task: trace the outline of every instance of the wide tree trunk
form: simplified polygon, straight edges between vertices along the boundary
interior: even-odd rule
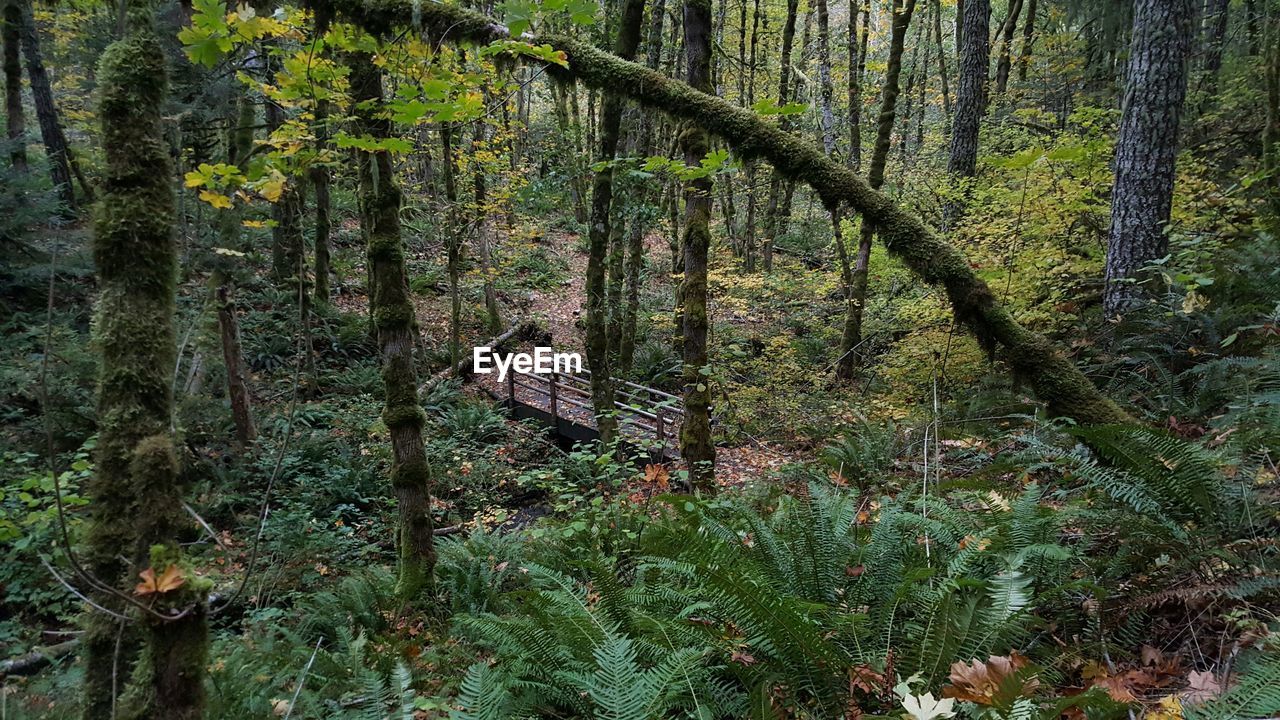
[[[399,214],[402,200],[388,151],[358,151],[359,197],[367,247],[367,257],[375,283],[370,305],[381,357],[385,399],[382,419],[390,435],[393,456],[390,475],[398,512],[398,577],[395,594],[404,602],[416,601],[433,582],[435,555],[430,497],[431,469],[425,454],[422,430],[426,418],[419,404],[414,356],[415,315],[409,292]],[[380,115],[383,97],[381,72],[367,55],[352,63],[351,90],[358,118],[365,132],[376,139],[391,137],[390,121]]]
[[[1023,0],[1009,0],[1007,17],[999,30],[999,51],[997,63],[996,82],[996,91],[997,95],[1005,94],[1011,67],[1012,45],[1023,3]]]
[[[1186,93],[1188,62],[1192,36],[1190,0],[1138,0],[1135,5],[1132,38],[1121,120],[1114,163],[1115,175],[1111,206],[1111,222],[1106,258],[1104,313],[1111,318],[1135,308],[1144,296],[1137,282],[1142,268],[1167,254],[1166,225],[1170,217],[1180,116]]]
[[[28,166],[25,135],[25,114],[22,102],[22,87],[20,57],[20,37],[21,11],[16,0],[7,0],[3,7],[3,15],[0,19],[0,40],[3,44],[3,68],[5,80],[6,137],[11,144],[10,151],[10,161],[12,166],[19,171],[25,171]]]
[[[975,273],[961,252],[932,232],[921,218],[897,205],[887,195],[871,189],[855,172],[827,158],[821,149],[753,113],[635,63],[625,62],[587,42],[554,33],[532,36],[564,52],[569,64],[568,72],[587,85],[617,90],[647,107],[691,123],[729,142],[744,159],[761,158],[770,162],[787,177],[811,186],[825,205],[843,204],[876,226],[888,252],[927,283],[945,290],[957,321],[965,325],[989,352],[998,353],[1047,405],[1050,415],[1067,415],[1086,425],[1131,422],[1132,418],[1106,397],[1049,340],[1021,326]],[[326,12],[336,12],[375,33],[390,33],[411,24],[443,42],[490,42],[508,37],[505,27],[491,18],[449,5],[428,3],[417,7],[408,2],[366,4],[367,0],[334,0],[320,8]]]
[[[966,0],[963,21],[964,39],[960,62],[959,77],[951,137],[948,171],[954,178],[967,178],[975,176],[980,122],[985,110],[987,91],[990,46],[989,41],[990,0]],[[949,204],[944,219],[949,222],[960,209],[954,202]]]
[[[611,239],[616,235],[613,226],[613,162],[617,152],[624,99],[613,92],[606,92],[601,113],[600,144],[596,162],[603,163],[593,180],[585,290],[587,295],[586,320],[586,349],[591,378],[592,405],[601,442],[607,445],[614,441],[617,425],[614,408],[610,338],[609,290],[606,280]],[[615,53],[627,60],[634,57],[638,46],[643,14],[643,0],[626,0],[615,43]]]
[[[39,127],[49,164],[52,183],[61,201],[67,210],[75,210],[76,200],[72,184],[71,163],[68,144],[58,114],[50,81],[42,58],[39,36],[32,12],[31,0],[10,0],[18,4],[20,44],[24,55]]]
[[[139,572],[159,578],[172,566],[184,580],[182,587],[145,598],[150,609],[140,613],[146,638],[136,674],[129,642],[118,656],[118,624],[104,615],[90,615],[83,639],[85,667],[84,710],[86,718],[109,718],[114,710],[116,688],[131,676],[135,682],[125,703],[136,716],[166,720],[196,720],[202,716],[208,639],[206,619],[208,582],[193,575],[177,540],[189,524],[177,482],[178,466],[171,426],[173,403],[171,370],[176,356],[174,317],[176,305],[177,249],[173,229],[175,217],[169,157],[160,111],[167,98],[166,58],[159,38],[145,27],[106,48],[98,69],[102,142],[106,154],[105,195],[95,217],[94,256],[99,282],[96,334],[101,354],[97,417],[96,473],[90,485],[91,513],[86,542],[89,570],[98,582],[132,591]]]
[[[715,450],[711,437],[710,417],[711,379],[708,374],[708,339],[709,319],[707,293],[707,280],[713,183],[709,175],[686,182],[683,247],[684,253],[684,278],[682,283],[684,416],[680,442],[681,455],[689,470],[690,483],[696,491],[710,494],[716,491],[714,470]],[[711,10],[709,0],[684,0],[684,31],[686,55],[686,80],[689,86],[704,93],[712,92],[710,75],[711,57]],[[697,123],[687,123],[681,134],[681,147],[686,165],[697,166],[710,150],[710,135]]]
[[[893,0],[891,32],[888,64],[883,88],[875,142],[868,169],[868,183],[872,189],[879,189],[882,185],[894,127],[905,39],[917,0]],[[853,351],[862,340],[862,324],[867,295],[870,251],[876,227],[864,217],[862,224],[858,250],[847,294],[848,300],[837,365],[837,378],[850,379],[855,371],[857,357]]]

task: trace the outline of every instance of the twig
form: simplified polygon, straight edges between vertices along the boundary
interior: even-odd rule
[[[317,655],[321,644],[324,638],[322,637],[318,639],[315,647],[308,662],[304,668],[298,680],[297,686],[283,720],[288,720],[291,715],[294,708],[299,697],[307,676]]]

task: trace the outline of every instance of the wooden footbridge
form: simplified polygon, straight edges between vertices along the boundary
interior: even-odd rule
[[[559,437],[572,441],[586,441],[598,438],[591,399],[591,372],[537,374],[517,371],[512,367],[505,377],[506,404],[515,419],[536,419],[553,427]],[[679,438],[683,417],[683,408],[679,397],[659,390],[615,378],[615,407],[622,440],[649,454],[654,461],[678,458]]]

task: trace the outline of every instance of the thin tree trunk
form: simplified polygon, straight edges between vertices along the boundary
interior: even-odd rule
[[[1023,28],[1023,39],[1018,62],[1018,81],[1026,81],[1032,54],[1032,50],[1036,37],[1035,25],[1037,12],[1038,0],[1028,0],[1027,13]]]
[[[482,290],[487,316],[487,329],[490,334],[500,333],[504,326],[497,300],[492,263],[492,248],[496,234],[492,208],[488,207],[488,196],[484,165],[476,162],[473,180],[473,198],[476,215],[472,224],[476,232],[477,251],[480,261],[482,276]],[[485,123],[476,123],[474,127],[473,144],[473,152],[478,154],[487,150],[488,136]],[[492,100],[486,92],[486,105]]]
[[[747,273],[754,273],[756,269],[757,242],[756,237],[757,200],[758,196],[756,185],[759,168],[758,160],[749,159],[746,166],[747,204],[743,242],[744,268]],[[760,0],[754,0],[754,6],[750,44],[749,64],[745,103],[745,107],[753,107],[755,102],[756,67],[758,58],[759,29],[762,18]]]
[[[1000,39],[996,78],[996,93],[1001,96],[1006,92],[1011,66],[1012,45],[1023,3],[1023,0],[1009,0],[1008,12],[999,34]]]
[[[868,170],[868,184],[873,190],[882,187],[895,119],[905,38],[916,4],[915,0],[893,0],[889,55],[877,127],[877,134]],[[840,358],[837,364],[837,377],[845,380],[853,376],[857,364],[854,350],[861,341],[863,313],[867,295],[870,249],[876,227],[863,218],[857,258],[852,275],[852,283],[848,291],[848,306],[840,347]]]
[[[73,188],[68,144],[60,120],[47,72],[41,54],[39,37],[29,0],[10,0],[18,4],[20,21],[19,30],[21,47],[24,55],[38,122],[50,167],[50,172],[53,185],[66,210],[73,211],[77,206]]]
[[[240,332],[234,303],[231,299],[229,285],[225,283],[216,288],[217,302],[217,311],[221,344],[227,377],[227,386],[238,445],[242,448],[248,447],[256,440],[257,432],[252,412],[252,403],[245,379],[243,355]]]
[[[422,431],[425,418],[418,401],[417,378],[414,360],[414,308],[410,300],[399,216],[402,196],[396,183],[388,151],[358,151],[359,199],[366,228],[368,262],[377,281],[370,300],[381,358],[385,397],[382,419],[389,432],[393,455],[390,476],[399,515],[397,546],[399,563],[396,596],[405,603],[420,600],[433,582],[435,555],[430,497],[431,471],[425,454]],[[351,89],[358,119],[364,131],[376,139],[390,137],[390,121],[379,115],[383,97],[381,72],[366,54],[352,64]]]
[[[461,224],[457,220],[458,199],[453,141],[453,124],[445,122],[440,124],[439,129],[442,154],[442,174],[447,205],[445,212],[447,226],[446,233],[446,260],[450,299],[450,338],[449,343],[450,367],[456,367],[460,361],[461,345],[461,297],[460,292],[461,258],[463,245]]]
[[[3,66],[5,78],[5,102],[7,126],[6,136],[11,144],[10,151],[10,160],[12,167],[24,173],[28,168],[25,133],[25,114],[22,102],[22,87],[20,57],[20,39],[21,11],[16,0],[7,0],[3,8],[3,24],[0,28],[0,39],[3,43]]]
[[[1188,63],[1191,41],[1191,0],[1138,0],[1134,10],[1132,40],[1120,128],[1116,146],[1115,181],[1112,193],[1111,222],[1106,259],[1106,284],[1103,309],[1107,317],[1114,317],[1137,307],[1145,294],[1136,283],[1144,267],[1167,254],[1166,225],[1170,218],[1180,116],[1186,93]]]
[[[593,179],[588,258],[585,285],[587,298],[586,337],[587,358],[590,371],[593,409],[601,442],[607,446],[614,441],[617,429],[614,404],[609,324],[610,316],[607,280],[610,241],[617,235],[616,243],[620,243],[620,233],[615,233],[613,226],[613,172],[612,163],[616,156],[624,101],[621,96],[609,91],[604,96],[597,161],[603,164]],[[613,52],[624,59],[633,58],[637,51],[643,15],[643,0],[626,0]]]
[[[330,237],[332,232],[331,195],[330,191],[331,173],[327,166],[317,165],[309,172],[315,198],[315,226],[314,231],[315,277],[313,293],[314,303],[320,305],[328,304],[330,297]],[[318,103],[316,111],[317,143],[322,148],[328,147],[328,100],[323,100]]]
[[[952,109],[949,85],[949,76],[946,61],[946,52],[943,45],[941,22],[942,9],[941,4],[942,0],[935,0],[933,7],[933,32],[935,43],[935,50],[938,60],[939,74],[945,119],[948,131],[950,123]]]
[[[1204,50],[1204,107],[1211,105],[1218,92],[1218,87],[1229,17],[1230,0],[1209,0],[1206,16],[1208,30]]]
[[[773,270],[773,247],[777,236],[782,229],[782,197],[785,190],[786,178],[775,169],[771,179],[766,214],[766,223],[762,254],[762,263],[765,273]],[[791,64],[798,8],[798,0],[787,0],[787,13],[783,29],[779,77],[779,87],[778,104],[783,105],[789,102],[791,73]],[[782,129],[790,130],[792,126],[787,115],[782,118]]]
[[[711,378],[707,375],[709,318],[707,296],[707,278],[713,184],[709,175],[686,182],[685,198],[683,303],[683,345],[684,418],[680,442],[681,457],[688,466],[690,482],[695,491],[710,494],[715,492],[715,449],[712,443],[710,422]],[[684,30],[686,54],[686,79],[689,86],[703,92],[711,92],[711,9],[709,0],[684,0]],[[681,135],[681,144],[686,165],[697,165],[710,149],[710,135],[698,124],[687,124]]]
[[[208,639],[206,619],[208,584],[191,576],[178,539],[189,528],[177,479],[177,456],[171,425],[173,406],[171,369],[176,355],[174,316],[176,305],[177,247],[173,230],[175,219],[169,158],[160,111],[167,97],[166,57],[158,37],[145,27],[106,48],[98,69],[102,139],[106,155],[104,203],[95,221],[94,257],[100,285],[96,326],[101,355],[98,401],[97,472],[90,486],[91,516],[86,542],[90,572],[102,583],[132,591],[137,573],[148,571],[159,579],[171,565],[186,579],[181,587],[146,599],[153,612],[140,615],[147,639],[135,674],[131,643],[117,656],[119,626],[106,615],[90,614],[83,639],[85,666],[84,710],[86,718],[109,718],[115,709],[115,687],[131,676],[138,684],[130,689],[130,712],[161,720],[196,720],[202,716]]]
[[[642,276],[645,259],[644,239],[649,227],[650,215],[646,214],[633,217],[629,230],[625,275],[626,291],[624,316],[617,355],[619,376],[626,377],[630,372],[634,358]],[[650,11],[651,18],[648,30],[646,63],[649,68],[656,71],[660,64],[663,46],[663,29],[666,0],[656,0]],[[654,114],[639,109],[640,125],[638,144],[635,152],[642,158],[651,154],[654,144]],[[656,202],[660,204],[660,190],[647,183],[641,189],[639,205],[650,206]]]

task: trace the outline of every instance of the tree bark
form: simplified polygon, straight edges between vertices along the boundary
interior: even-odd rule
[[[1115,175],[1111,207],[1111,222],[1106,259],[1106,284],[1103,309],[1107,317],[1114,317],[1139,306],[1144,295],[1137,283],[1142,269],[1168,252],[1165,228],[1170,216],[1180,116],[1186,93],[1188,62],[1192,37],[1190,0],[1138,0],[1135,6],[1129,64],[1114,165]]]
[[[683,344],[684,417],[680,442],[681,456],[688,467],[691,486],[698,492],[713,494],[716,490],[714,470],[715,450],[711,436],[710,418],[711,380],[708,374],[708,340],[709,318],[707,296],[707,278],[713,184],[710,175],[688,181],[685,190],[684,246],[683,313]],[[706,93],[711,93],[711,10],[709,0],[684,0],[684,31],[686,54],[686,83],[694,89]],[[697,166],[710,149],[710,136],[700,124],[689,122],[681,132],[681,145],[686,165]]]
[[[617,90],[648,107],[691,122],[731,143],[742,158],[765,158],[786,176],[811,185],[825,204],[844,204],[875,226],[888,251],[924,281],[945,290],[958,322],[966,326],[990,353],[999,350],[1012,372],[1038,394],[1053,415],[1067,415],[1086,425],[1131,422],[1132,418],[1107,398],[1045,338],[1019,325],[956,249],[936,236],[919,217],[895,205],[886,195],[872,189],[851,170],[829,160],[819,148],[748,111],[634,63],[625,62],[591,44],[569,37],[552,34],[532,37],[564,52],[569,63],[567,71],[586,84]],[[417,7],[409,0],[393,0],[367,5],[365,0],[336,0],[318,9],[331,15],[335,10],[375,34],[389,34],[404,26],[416,26],[442,41],[488,42],[509,37],[505,26],[491,18],[451,6],[429,3]]]
[[[19,30],[21,47],[24,55],[38,122],[50,167],[50,172],[53,185],[66,210],[73,211],[77,206],[72,181],[68,144],[60,120],[49,79],[42,57],[38,32],[34,19],[30,0],[11,0],[18,4],[20,23]]]
[[[618,146],[624,99],[610,88],[604,97],[601,115],[600,142],[597,161],[603,164],[593,179],[588,258],[585,285],[587,299],[586,316],[586,350],[591,377],[593,409],[601,442],[607,446],[614,441],[617,429],[615,413],[609,328],[610,318],[606,277],[610,242],[613,232],[613,164]],[[638,46],[643,13],[643,0],[626,0],[615,43],[615,52],[625,60],[634,57]]]
[[[100,282],[96,326],[101,355],[98,403],[97,472],[90,485],[91,515],[86,541],[89,571],[99,582],[132,592],[135,580],[124,557],[158,577],[174,565],[186,580],[180,588],[150,598],[151,612],[140,614],[146,640],[136,674],[130,646],[117,658],[117,622],[104,615],[90,614],[83,637],[85,665],[84,711],[86,719],[111,717],[117,678],[135,678],[128,705],[138,716],[166,720],[197,720],[202,715],[208,638],[206,620],[208,581],[194,576],[177,540],[188,525],[177,480],[178,466],[171,426],[173,403],[171,370],[176,356],[174,317],[176,306],[177,250],[173,229],[175,218],[169,157],[160,111],[167,97],[166,58],[158,37],[144,26],[106,48],[98,69],[102,142],[106,157],[104,197],[95,218],[94,260]]]
[[[967,0],[963,20],[964,38],[951,139],[948,172],[955,177],[966,178],[975,176],[980,121],[985,111],[990,47],[989,42],[990,0]]]
[[[1023,0],[1009,0],[1008,12],[999,32],[1000,39],[996,78],[996,94],[1003,95],[1006,91],[1011,67],[1012,45],[1023,3]]]
[[[22,102],[22,87],[20,57],[20,39],[21,11],[16,0],[7,0],[3,7],[3,23],[0,27],[0,42],[3,42],[3,66],[5,78],[6,137],[11,144],[10,151],[10,161],[13,168],[24,173],[28,168],[25,133],[25,114]]]
[[[893,0],[889,55],[877,127],[877,134],[868,170],[868,184],[874,191],[882,186],[894,126],[905,39],[917,0]],[[837,377],[843,380],[853,377],[857,364],[854,349],[861,343],[863,314],[867,296],[870,251],[876,227],[864,217],[861,227],[857,257],[851,276],[852,283],[846,289],[847,303],[845,320],[840,346],[840,355],[837,365]]]

